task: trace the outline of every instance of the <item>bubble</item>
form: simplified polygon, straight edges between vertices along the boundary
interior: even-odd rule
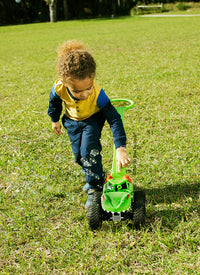
[[[84,169],[82,169],[82,173],[85,174],[86,174],[86,173]]]
[[[95,157],[100,154],[99,150],[95,149],[92,149],[90,153],[90,156]]]
[[[81,159],[81,160],[84,167],[91,167],[92,165],[89,160],[88,160],[84,158]]]
[[[97,164],[97,161],[93,158],[90,159],[91,164]]]
[[[93,177],[96,175],[89,169],[86,168],[82,170],[84,174],[87,174],[85,175]]]

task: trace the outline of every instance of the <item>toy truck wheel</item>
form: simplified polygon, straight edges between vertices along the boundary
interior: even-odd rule
[[[146,213],[145,206],[145,193],[142,191],[138,191],[134,192],[133,212],[133,219],[135,227],[138,229],[145,224],[145,211]]]
[[[93,204],[89,207],[88,212],[88,226],[90,230],[96,230],[101,227],[102,223],[102,213],[101,200],[101,196],[102,192],[96,191],[94,193]]]

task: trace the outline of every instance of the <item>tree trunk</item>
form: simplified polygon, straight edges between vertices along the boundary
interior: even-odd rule
[[[52,23],[57,21],[57,0],[50,0],[49,5],[50,18],[50,22],[52,22]]]
[[[64,15],[64,19],[67,20],[69,19],[69,15],[68,6],[68,1],[67,0],[63,0]]]

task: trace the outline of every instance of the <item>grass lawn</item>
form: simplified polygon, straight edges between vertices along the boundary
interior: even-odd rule
[[[0,139],[1,145],[0,166],[0,274],[168,274],[200,274],[200,155],[199,151],[200,137],[200,50],[200,17],[154,18],[129,17],[129,18],[75,21],[0,27],[0,75],[1,83],[0,102],[1,106],[0,123]],[[50,119],[47,114],[49,92],[57,76],[56,67],[56,47],[64,41],[73,38],[83,41],[97,61],[97,80],[111,98],[125,97],[135,101],[135,107],[125,113],[125,124],[128,140],[127,149],[134,160],[127,170],[133,180],[135,190],[145,189],[147,201],[147,212],[146,225],[139,231],[130,228],[127,222],[116,223],[104,221],[100,231],[90,232],[87,227],[87,213],[83,210],[87,196],[81,191],[85,181],[79,167],[74,162],[67,133],[59,137],[52,132]],[[110,172],[112,161],[112,144],[111,131],[106,123],[102,134],[103,156],[105,171]]]

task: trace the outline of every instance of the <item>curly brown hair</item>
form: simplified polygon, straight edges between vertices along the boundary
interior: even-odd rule
[[[70,79],[72,80],[75,79],[84,79],[88,77],[93,77],[95,74],[96,68],[96,64],[94,59],[88,51],[84,50],[84,47],[82,43],[75,40],[71,40],[71,41],[64,42],[57,50],[58,57],[58,61],[57,65],[58,73],[62,80],[65,82]]]

